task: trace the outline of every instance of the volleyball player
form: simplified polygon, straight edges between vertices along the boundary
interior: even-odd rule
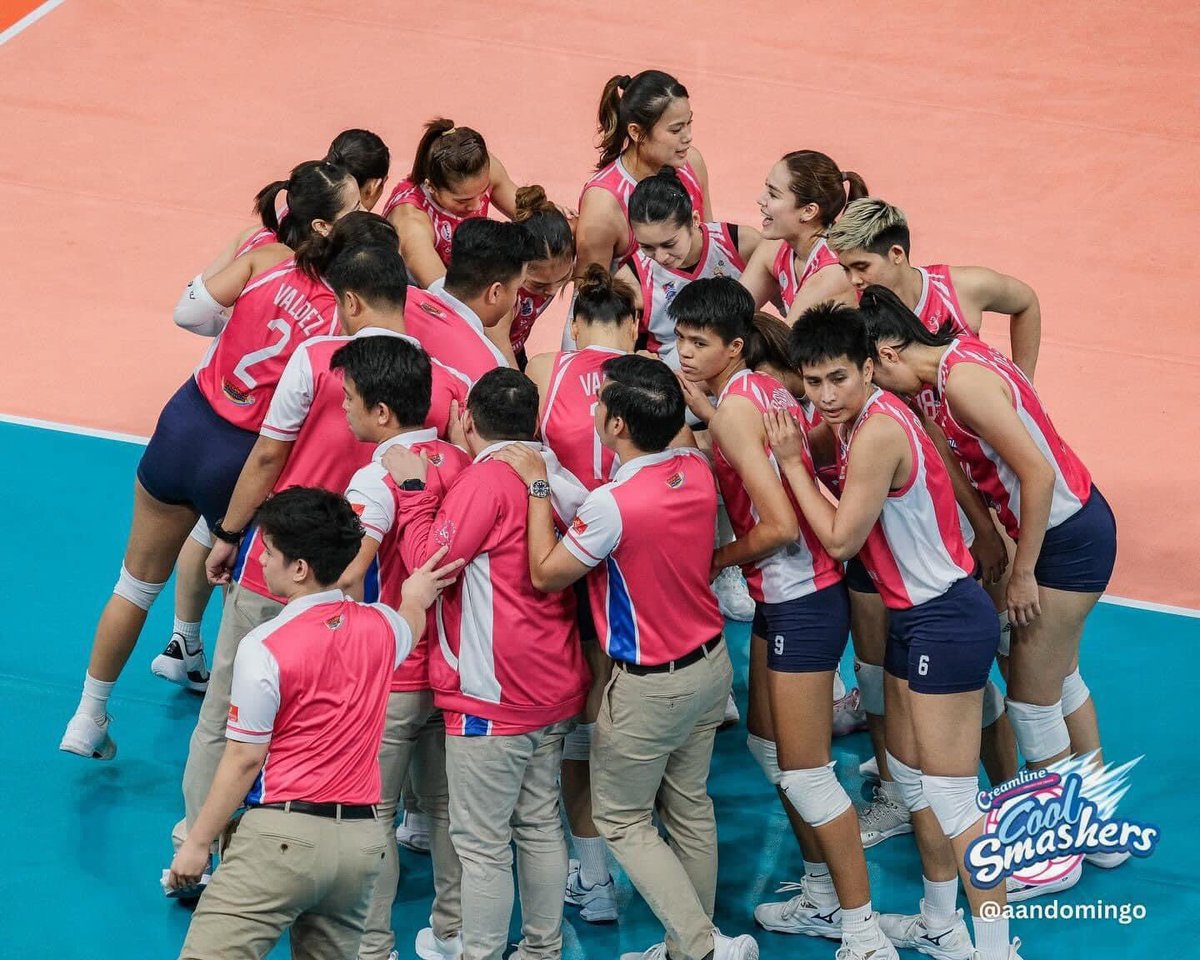
[[[542,187],[535,185],[519,188],[516,193],[516,213],[513,220],[523,226],[532,241],[536,256],[527,263],[524,281],[519,290],[508,334],[517,367],[524,370],[528,361],[525,345],[537,320],[546,310],[574,274],[575,254],[575,240],[571,223],[560,208],[548,200]]]

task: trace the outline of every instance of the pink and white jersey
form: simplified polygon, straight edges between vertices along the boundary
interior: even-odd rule
[[[580,562],[594,569],[586,581],[597,632],[604,649],[613,660],[646,665],[662,664],[680,658],[722,633],[724,621],[709,585],[713,526],[716,520],[716,488],[711,469],[698,450],[670,449],[638,457],[621,466],[613,481],[593,491],[584,502],[561,543]]]
[[[485,448],[452,484],[441,503],[429,491],[397,494],[397,520],[405,526],[402,543],[406,565],[414,568],[443,546],[449,547],[444,564],[460,558],[468,561],[456,580],[441,596],[436,609],[437,643],[430,651],[430,681],[436,703],[444,711],[448,735],[506,735],[527,732],[576,716],[584,705],[589,678],[578,635],[573,591],[546,594],[535,589],[530,579],[526,531],[529,493],[512,467],[490,456],[511,441],[504,441]],[[552,453],[538,444],[530,444],[546,458],[555,511],[560,519],[574,517],[587,492],[562,471]]]
[[[258,229],[245,239],[237,249],[234,257],[235,259],[250,251],[269,244],[279,242],[278,238],[274,231],[263,227]]]
[[[423,184],[414,184],[407,178],[398,183],[384,206],[383,216],[388,217],[394,209],[401,205],[413,206],[427,215],[433,228],[435,248],[444,265],[449,265],[453,235],[459,225],[471,218],[488,216],[490,204],[491,186],[485,193],[479,210],[469,216],[464,217],[448,212],[436,204]]]
[[[809,595],[840,580],[843,568],[827,552],[807,523],[792,497],[790,488],[781,480],[798,518],[800,534],[797,540],[767,557],[742,567],[751,597],[760,602],[779,603]],[[744,369],[735,374],[724,387],[717,401],[718,408],[729,399],[739,397],[749,401],[760,414],[770,409],[788,410],[802,425],[807,423],[800,405],[782,383],[767,374]],[[732,527],[738,537],[745,537],[758,523],[760,518],[740,477],[714,440],[712,448],[715,473]],[[778,465],[769,446],[763,446],[776,476],[780,475]],[[808,471],[813,472],[812,460],[805,443],[805,461]]]
[[[378,753],[382,738],[390,675],[412,649],[413,639],[409,625],[390,607],[356,603],[335,589],[294,599],[273,619],[249,632],[239,645],[234,664],[226,737],[234,741],[269,745],[265,762],[245,802],[252,805],[299,800],[316,803],[375,804],[381,799]]]
[[[745,268],[745,262],[738,251],[735,225],[723,223],[706,223],[701,225],[703,241],[699,259],[691,269],[676,269],[660,265],[639,249],[635,250],[632,263],[641,285],[643,308],[638,331],[647,335],[647,349],[655,353],[676,371],[680,367],[675,348],[676,340],[674,322],[668,314],[668,307],[679,291],[695,280],[720,276],[739,278]]]
[[[275,493],[296,485],[317,487],[341,493],[356,470],[369,463],[376,445],[357,440],[349,428],[343,408],[343,372],[330,367],[333,355],[352,338],[340,336],[314,338],[302,344],[287,364],[259,435],[292,444],[286,464],[273,488]],[[433,399],[426,425],[444,435],[452,398],[464,404],[468,387],[465,377],[435,362],[432,366]],[[232,574],[234,582],[261,596],[271,596],[262,574],[261,559],[264,548],[260,531],[255,526],[243,540]],[[359,330],[354,336],[404,336],[383,328],[369,327]],[[421,346],[414,338],[404,337],[416,346]]]
[[[426,291],[410,286],[405,307],[405,325],[408,332],[419,340],[430,356],[463,373],[472,384],[489,370],[509,365],[504,355],[488,338],[481,320],[472,309],[445,291],[439,279]]]
[[[627,223],[629,219],[628,206],[630,197],[638,182],[628,171],[620,157],[595,173],[587,182],[581,192],[580,205],[584,194],[590,189],[603,189],[615,198]],[[702,223],[706,218],[702,186],[698,175],[690,163],[676,170],[682,184],[689,194],[694,211],[699,213]],[[617,269],[631,258],[636,248],[636,242],[630,225],[626,247],[611,264],[610,271],[615,273]]]
[[[951,276],[951,266],[940,264],[916,268],[922,276],[922,285],[920,297],[913,311],[930,332],[936,332],[947,324],[954,334],[960,336],[975,337],[976,333],[970,328],[960,304]]]
[[[458,474],[470,464],[470,457],[460,448],[437,438],[432,428],[396,436],[379,444],[375,449],[370,463],[358,470],[350,480],[345,496],[362,522],[366,535],[380,543],[376,557],[364,579],[364,600],[371,602],[377,600],[396,610],[402,601],[401,587],[412,571],[405,565],[400,545],[401,528],[396,523],[396,486],[381,463],[382,456],[392,446],[401,445],[428,458],[427,489],[440,499]],[[431,608],[425,632],[403,664],[395,671],[391,686],[393,692],[429,689],[428,668],[429,637],[436,637],[436,620]]]
[[[229,321],[212,343],[194,374],[199,390],[219,416],[242,429],[257,432],[262,424],[278,381],[292,353],[303,341],[316,336],[336,334],[339,324],[334,293],[322,279],[314,280],[296,268],[293,259],[286,260],[250,281],[234,303]]]
[[[936,419],[969,479],[984,494],[1014,541],[1020,537],[1020,482],[1016,473],[986,441],[954,419],[952,407],[946,396],[946,384],[954,368],[961,364],[975,364],[993,372],[1005,382],[1012,397],[1013,408],[1038,448],[1054,470],[1055,478],[1047,529],[1053,528],[1073,516],[1087,503],[1092,487],[1090,472],[1058,434],[1031,383],[1011,360],[982,341],[964,337],[953,342],[944,354],[939,365],[937,391],[940,399]]]
[[[909,479],[901,489],[890,491],[879,516],[858,554],[888,609],[906,609],[943,595],[956,581],[971,575],[975,563],[963,538],[955,496],[947,470],[937,450],[915,414],[900,398],[876,388],[846,434],[839,432],[838,457],[839,483],[844,490],[850,448],[859,429],[872,416],[889,416],[905,431],[912,457],[912,468]]]
[[[553,451],[562,465],[590,492],[614,477],[616,455],[602,444],[595,428],[594,417],[603,376],[602,365],[614,356],[624,356],[620,350],[592,346],[580,350],[559,353],[554,360],[540,425],[541,438]]]
[[[798,275],[796,269],[796,257],[790,245],[786,242],[781,242],[773,263],[772,272],[777,282],[785,313],[790,310],[799,291],[805,283],[820,270],[834,266],[841,267],[838,257],[828,246],[825,238],[820,236],[810,251]]]
[[[510,331],[510,341],[515,353],[520,354],[536,320],[541,316],[554,300],[554,296],[532,293],[521,287],[518,292],[513,321]]]

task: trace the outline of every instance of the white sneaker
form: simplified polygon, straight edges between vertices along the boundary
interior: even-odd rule
[[[939,960],[970,960],[975,951],[961,908],[953,924],[941,932],[930,932],[923,915],[879,914],[879,927],[898,949],[912,949]]]
[[[859,941],[843,941],[842,945],[835,954],[835,960],[900,960],[895,947],[877,926],[866,939]]]
[[[878,762],[875,756],[871,756],[870,758],[860,764],[858,769],[860,774],[864,779],[879,782],[880,776]]]
[[[911,814],[901,802],[894,800],[884,792],[880,786],[874,790],[872,803],[858,811],[861,841],[864,849],[878,844],[892,837],[912,832]]]
[[[620,960],[667,960],[666,947],[665,942],[658,942],[644,951],[638,952],[628,952],[620,954]]]
[[[844,696],[833,703],[833,719],[832,734],[835,738],[862,731],[867,729],[867,721],[865,709],[861,707],[860,690],[856,687],[852,689]]]
[[[732,691],[728,696],[723,719],[718,729],[723,730],[734,726],[740,722],[740,713]]]
[[[212,879],[213,862],[210,856],[209,863],[202,874],[198,882],[189,886],[174,888],[170,886],[169,881],[170,869],[163,869],[161,874],[160,883],[165,897],[169,899],[177,899],[183,901],[194,901],[198,899]]]
[[[581,908],[580,918],[589,923],[607,923],[617,920],[618,910],[615,898],[615,886],[611,875],[603,884],[595,884],[590,887],[584,887],[580,879],[580,860],[570,859],[564,902],[569,905]]]
[[[1007,960],[1022,960],[1017,951],[1021,945],[1021,940],[1015,937],[1010,946]],[[970,960],[982,960],[982,956],[977,950],[971,954]]]
[[[195,639],[194,648],[181,633],[175,631],[163,652],[153,659],[150,669],[154,675],[192,691],[202,693],[206,691],[209,678],[209,672],[204,653],[203,643],[200,638]]]
[[[395,838],[398,845],[412,852],[423,854],[430,854],[430,834],[427,820],[423,815],[407,812],[395,831]]]
[[[759,954],[759,947],[755,939],[747,934],[731,937],[723,935],[719,930],[714,929],[713,936],[714,945],[713,960],[758,960]]]
[[[1104,869],[1113,869],[1122,865],[1130,858],[1131,854],[1127,852],[1095,852],[1085,854],[1084,859],[1087,864]]]
[[[443,940],[435,935],[432,927],[426,927],[419,931],[415,939],[415,953],[422,960],[456,960],[463,954],[463,944],[461,932],[455,933],[453,937]]]
[[[1083,865],[1081,861],[1070,873],[1055,881],[1044,884],[1023,883],[1014,877],[1008,877],[1006,881],[1007,902],[1011,903],[1023,901],[1064,891],[1076,885],[1081,877]]]
[[[755,601],[750,597],[746,583],[739,568],[735,567],[727,567],[721,571],[712,584],[712,588],[717,598],[721,613],[727,619],[742,622],[752,622],[755,611]]]
[[[805,878],[798,883],[790,882],[782,884],[776,892],[781,893],[798,890],[799,894],[786,901],[762,903],[754,909],[755,920],[760,926],[769,931],[789,934],[795,934],[841,940],[842,936],[840,906],[835,905],[831,911],[824,914],[808,893]]]
[[[102,760],[112,760],[116,753],[116,744],[108,732],[112,719],[107,714],[102,722],[86,714],[76,713],[70,720],[61,740],[59,749],[63,751],[73,753],[86,758]]]

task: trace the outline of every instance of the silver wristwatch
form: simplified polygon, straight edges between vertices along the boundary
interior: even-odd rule
[[[531,497],[542,499],[550,498],[551,488],[549,484],[546,480],[539,479],[534,481],[529,485],[528,492]]]

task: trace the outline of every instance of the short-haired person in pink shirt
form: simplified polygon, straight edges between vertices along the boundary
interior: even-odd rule
[[[424,629],[427,611],[462,563],[439,566],[445,551],[438,551],[406,580],[398,609],[354,602],[334,586],[360,547],[364,528],[341,495],[315,488],[292,487],[266,501],[255,516],[268,546],[260,561],[271,590],[288,601],[278,616],[249,633],[239,648],[234,667],[226,749],[204,805],[173,860],[166,882],[175,887],[197,884],[208,865],[210,848],[239,806],[247,807],[223,860],[194,915],[180,956],[189,960],[262,958],[289,927],[294,956],[352,957],[357,953],[375,877],[382,864],[388,839],[375,818],[381,792],[378,756],[392,671],[406,658]]]
[[[621,463],[612,481],[592,490],[557,543],[549,505],[537,493],[546,481],[542,459],[511,446],[495,455],[519,471],[531,490],[528,533],[531,582],[539,589],[557,593],[586,576],[598,638],[615,667],[596,721],[591,757],[593,819],[613,854],[665,928],[667,940],[628,957],[662,960],[666,954],[689,960],[757,960],[759,947],[751,936],[725,936],[713,925],[717,870],[717,829],[707,786],[715,733],[722,721],[733,675],[723,635],[723,619],[708,582],[717,502],[716,484],[706,459],[694,449],[669,447],[684,429],[685,405],[681,386],[665,363],[630,354],[606,360],[595,415],[596,432]],[[656,811],[671,840],[662,840],[653,818]]]
[[[514,469],[495,455],[511,446],[529,446],[546,459],[549,478],[532,495],[551,499],[560,518],[571,518],[587,493],[560,465],[552,453],[535,440],[539,394],[532,381],[514,369],[500,368],[484,373],[471,390],[463,423],[465,441],[475,460],[458,475],[441,500],[429,487],[428,461],[395,444],[382,458],[397,489],[396,519],[405,525],[402,547],[405,563],[412,569],[439,552],[465,563],[459,582],[439,601],[436,642],[430,642],[430,683],[445,720],[450,836],[462,864],[462,949],[465,960],[500,960],[507,947],[513,903],[512,846],[516,848],[523,935],[518,951],[523,960],[557,960],[561,957],[563,901],[568,869],[557,782],[561,767],[564,736],[584,707],[589,681],[576,622],[576,602],[572,591],[547,594],[536,589],[530,579],[526,529],[531,492]]]

